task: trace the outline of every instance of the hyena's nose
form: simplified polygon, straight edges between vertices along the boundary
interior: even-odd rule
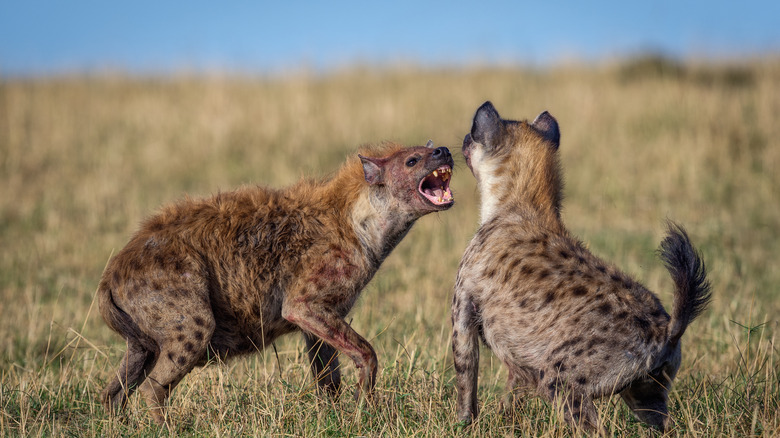
[[[451,154],[448,148],[446,147],[438,147],[433,151],[432,156],[434,158],[446,158],[451,156]]]

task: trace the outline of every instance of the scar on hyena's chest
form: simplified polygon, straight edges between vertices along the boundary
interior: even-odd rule
[[[319,288],[325,287],[328,285],[341,283],[349,280],[355,277],[359,272],[359,268],[354,261],[354,255],[337,245],[331,245],[327,251],[323,254],[322,261],[317,264],[309,277],[309,281]]]

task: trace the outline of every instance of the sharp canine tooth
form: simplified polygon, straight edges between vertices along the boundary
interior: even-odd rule
[[[436,170],[433,171],[433,176],[436,177],[438,177],[438,174]]]

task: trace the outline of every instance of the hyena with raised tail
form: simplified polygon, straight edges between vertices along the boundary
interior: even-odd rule
[[[419,217],[452,207],[453,199],[449,186],[453,160],[448,148],[429,145],[409,148],[390,143],[364,148],[328,180],[302,182],[280,190],[250,186],[204,199],[188,199],[169,206],[145,221],[126,246],[110,260],[97,290],[100,310],[106,324],[127,340],[127,352],[101,396],[107,409],[121,409],[136,387],[143,393],[155,422],[165,422],[165,402],[171,391],[189,371],[213,358],[225,358],[261,351],[281,335],[302,330],[315,380],[324,392],[337,396],[340,385],[337,351],[352,359],[359,373],[358,394],[372,392],[378,368],[375,349],[344,320],[365,285]]]
[[[660,255],[675,283],[673,310],[671,317],[654,294],[609,263],[596,257],[564,227],[560,214],[562,180],[558,157],[560,135],[557,121],[545,111],[532,122],[503,120],[489,101],[476,110],[470,133],[464,139],[463,154],[478,183],[481,200],[481,225],[462,258],[457,277],[452,308],[454,366],[457,374],[459,420],[470,422],[477,414],[477,378],[480,338],[508,368],[508,408],[512,408],[525,388],[553,402],[569,423],[591,430],[601,430],[592,399],[618,393],[640,420],[663,430],[670,425],[667,403],[668,391],[681,363],[680,340],[687,326],[707,307],[710,295],[705,266],[682,227],[669,222],[667,235],[660,245]]]

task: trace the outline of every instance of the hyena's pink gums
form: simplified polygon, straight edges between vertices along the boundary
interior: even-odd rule
[[[675,283],[673,310],[670,316],[653,293],[609,263],[598,258],[566,230],[560,215],[562,180],[558,159],[559,131],[557,121],[545,111],[534,122],[502,120],[489,101],[479,108],[463,145],[463,154],[478,183],[481,200],[481,225],[462,258],[457,277],[452,310],[454,363],[457,376],[459,419],[470,422],[477,413],[477,375],[480,338],[508,368],[509,409],[527,389],[547,399],[562,410],[567,421],[591,430],[600,428],[592,399],[618,393],[639,419],[662,430],[670,425],[667,404],[668,391],[681,363],[681,338],[689,323],[706,308],[711,297],[704,264],[682,227],[670,223],[659,252]]]
[[[107,409],[121,409],[137,387],[145,397],[155,422],[165,422],[165,403],[171,391],[193,367],[206,363],[209,358],[225,358],[261,351],[282,334],[303,331],[313,376],[324,393],[339,394],[338,351],[353,360],[359,373],[359,393],[371,393],[377,373],[377,357],[372,346],[344,320],[362,290],[385,259],[420,216],[450,208],[454,204],[449,185],[453,162],[447,147],[436,147],[429,145],[409,148],[390,143],[364,148],[328,180],[302,182],[280,190],[252,186],[204,199],[189,199],[168,206],[144,222],[128,244],[109,262],[98,288],[99,309],[107,325],[127,340],[127,352],[101,396]]]

